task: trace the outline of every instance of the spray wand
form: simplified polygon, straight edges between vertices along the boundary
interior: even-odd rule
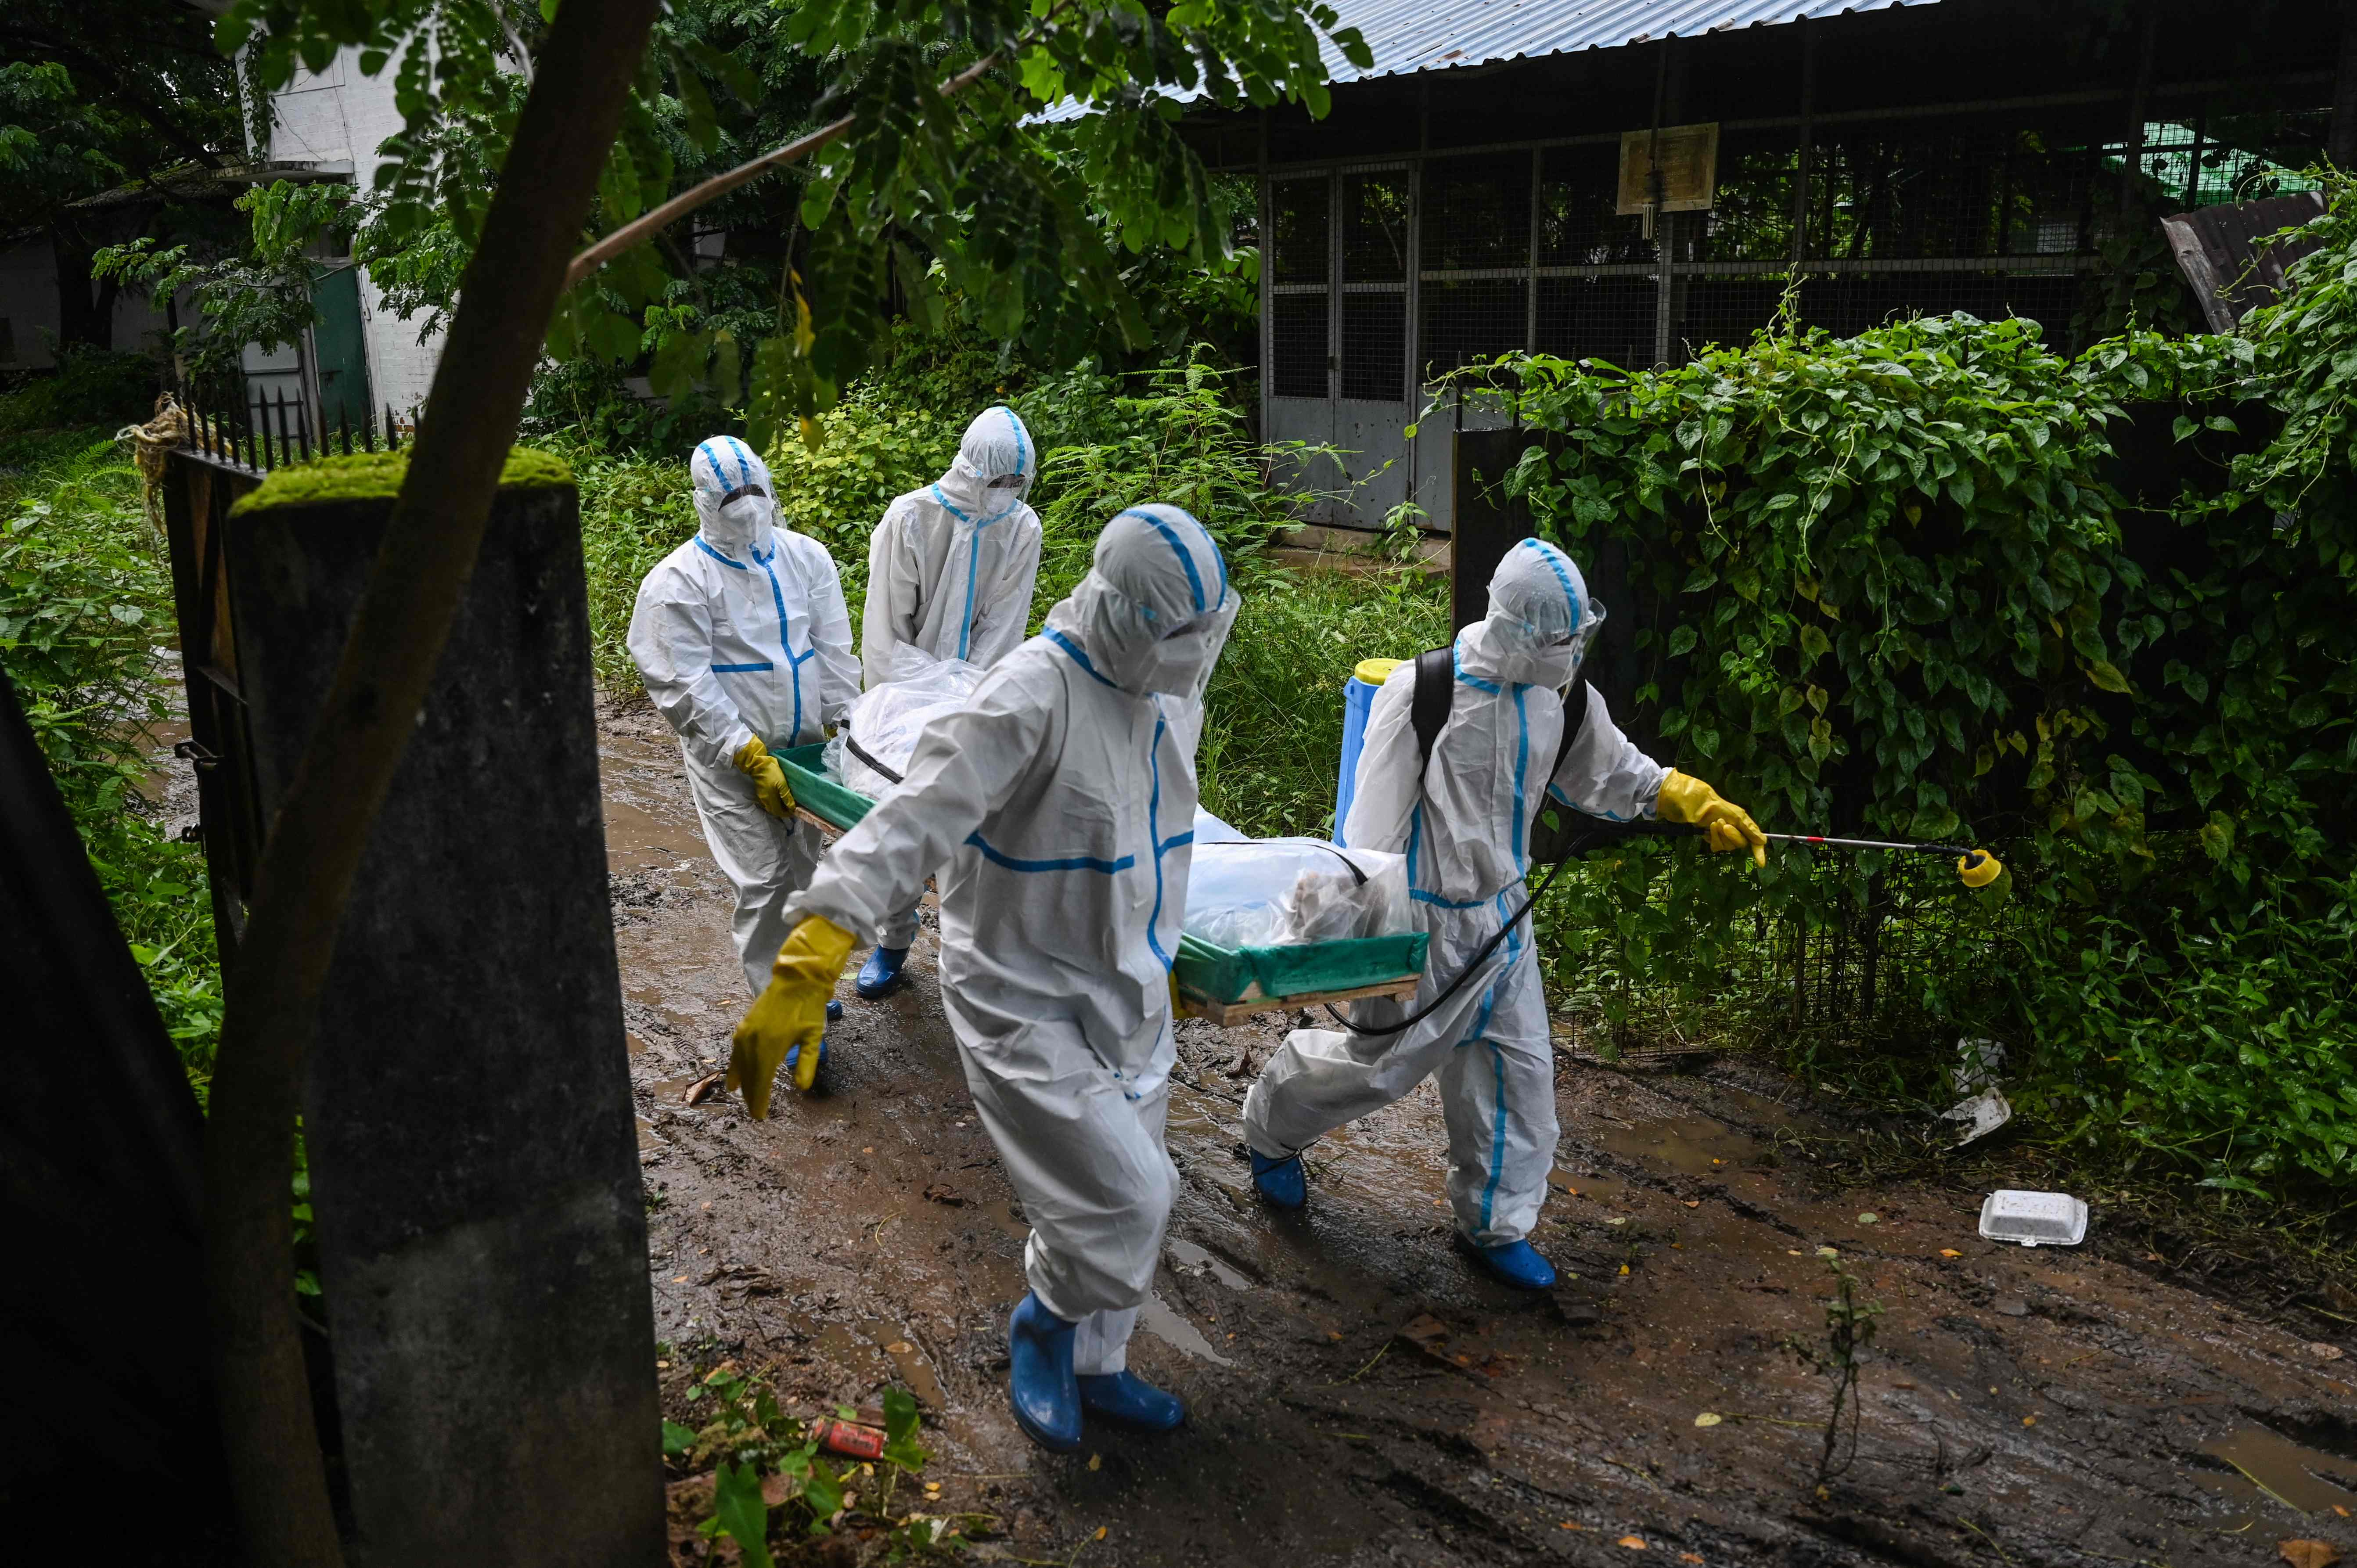
[[[1762,832],[1766,840],[1846,849],[1865,849],[1932,854],[1955,857],[1956,873],[1966,886],[1977,888],[1989,885],[2003,872],[2003,865],[1986,851],[1943,844],[1880,841],[1788,833]]]
[[[1762,832],[1765,840],[1835,848],[1877,850],[1953,855],[1956,873],[1966,886],[1979,889],[1994,882],[2003,871],[2002,864],[1989,852],[1962,846]],[[1385,1036],[1404,1032],[1441,1007],[1465,985],[1549,888],[1564,865],[1582,852],[1577,851],[1552,867],[1544,881],[1433,1001],[1392,1026],[1368,1026],[1352,1023],[1329,1003],[1325,1008],[1329,1016],[1351,1033],[1364,1036]],[[1698,824],[1647,822],[1612,824],[1615,836],[1706,836],[1706,830]]]

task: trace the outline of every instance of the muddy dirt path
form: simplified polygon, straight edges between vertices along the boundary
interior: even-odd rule
[[[1097,1564],[1609,1563],[2015,1564],[2276,1563],[2279,1540],[2322,1539],[2357,1556],[2357,1359],[2175,1283],[2094,1221],[2086,1249],[2028,1250],[1978,1240],[1973,1196],[1922,1188],[1835,1194],[1775,1156],[1773,1130],[1805,1121],[1778,1081],[1732,1063],[1682,1076],[1634,1074],[1561,1057],[1556,1083],[1565,1137],[1538,1241],[1566,1277],[1536,1297],[1478,1279],[1452,1251],[1443,1197],[1440,1107],[1431,1087],[1316,1148],[1308,1213],[1279,1219],[1253,1197],[1235,1122],[1243,1090],[1281,1029],[1183,1026],[1169,1144],[1184,1182],[1134,1364],[1188,1400],[1190,1424],[1170,1438],[1095,1429],[1081,1455],[1050,1457],[1023,1441],[1004,1407],[1003,1314],[1020,1294],[1021,1211],[971,1110],[936,995],[930,924],[912,960],[915,983],[879,1004],[849,994],[820,1098],[780,1097],[775,1120],[755,1124],[726,1095],[686,1106],[686,1086],[726,1064],[727,1034],[748,998],[727,937],[728,892],[704,851],[675,749],[657,717],[641,707],[607,713],[602,747],[612,889],[651,1216],[651,1269],[672,1402],[689,1364],[731,1355],[808,1404],[860,1403],[897,1380],[925,1405],[944,1504],[998,1516],[1004,1530],[982,1555]],[[1827,1275],[1818,1247],[1834,1246],[1887,1310],[1863,1388],[1857,1461],[1818,1498],[1812,1491],[1827,1388],[1780,1348],[1788,1337],[1822,1341]]]

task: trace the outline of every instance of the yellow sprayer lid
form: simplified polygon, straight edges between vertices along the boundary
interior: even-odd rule
[[[1368,684],[1380,687],[1393,671],[1407,660],[1393,658],[1370,658],[1360,660],[1353,671],[1354,678]]]

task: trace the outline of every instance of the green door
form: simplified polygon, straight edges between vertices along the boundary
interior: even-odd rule
[[[367,422],[371,404],[359,289],[359,268],[347,265],[323,272],[314,285],[314,304],[318,316],[313,330],[323,430],[338,430],[347,420],[356,435]]]

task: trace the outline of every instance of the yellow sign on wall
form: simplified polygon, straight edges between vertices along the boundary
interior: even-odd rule
[[[1656,145],[1662,178],[1659,212],[1706,210],[1713,207],[1718,124],[1710,123],[1625,132],[1621,143],[1617,209],[1620,215],[1639,215],[1655,197],[1652,182]]]

